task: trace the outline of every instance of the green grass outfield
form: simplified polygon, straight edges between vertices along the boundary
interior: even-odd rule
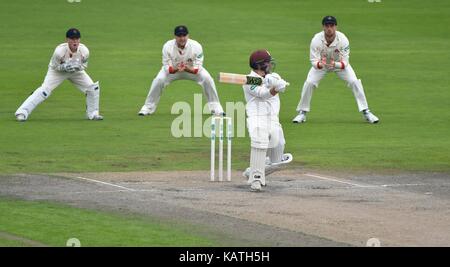
[[[80,240],[81,246],[200,246],[216,246],[221,244],[207,237],[196,234],[186,226],[180,226],[173,223],[162,222],[138,216],[126,216],[103,212],[85,210],[64,205],[45,202],[25,201],[0,198],[0,242],[0,246],[29,246],[34,243],[50,246],[65,246],[68,238],[76,238]]]
[[[169,113],[175,101],[193,102],[193,94],[202,92],[194,82],[178,81],[165,90],[155,116],[143,118],[136,115],[147,94],[149,85],[160,68],[162,43],[172,38],[173,27],[178,24],[188,24],[193,39],[200,41],[205,51],[205,66],[215,78],[219,71],[243,73],[248,72],[248,55],[256,48],[267,48],[277,60],[277,71],[291,83],[289,90],[281,96],[282,108],[280,116],[287,141],[286,150],[294,154],[294,166],[343,170],[450,171],[450,108],[448,30],[450,1],[388,1],[372,4],[362,0],[330,1],[225,1],[211,0],[193,1],[84,0],[78,4],[70,4],[63,0],[33,1],[32,0],[0,1],[0,173],[35,172],[60,172],[204,169],[209,167],[209,142],[207,138],[173,138],[170,133],[171,122],[176,116]],[[311,112],[305,125],[295,125],[291,123],[300,94],[300,90],[310,66],[308,61],[310,40],[315,33],[321,30],[321,18],[329,13],[336,16],[341,30],[349,37],[352,49],[351,62],[358,76],[362,79],[371,109],[382,120],[378,126],[364,123],[349,89],[334,75],[327,75],[314,95]],[[101,107],[105,120],[98,123],[84,120],[84,96],[68,82],[54,91],[52,96],[35,110],[26,124],[14,121],[14,112],[30,93],[42,83],[53,48],[63,41],[66,29],[75,26],[82,30],[82,40],[91,50],[89,73],[94,80],[100,80],[102,88]],[[242,170],[249,162],[249,138],[237,138],[233,145],[233,168]],[[244,101],[241,88],[229,85],[218,85],[221,102]],[[50,244],[61,244],[54,239]]]

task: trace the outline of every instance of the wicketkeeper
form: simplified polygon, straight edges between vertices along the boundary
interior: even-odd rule
[[[80,43],[81,35],[79,29],[71,28],[66,33],[66,42],[57,46],[50,61],[48,71],[42,85],[33,92],[18,109],[15,113],[17,121],[26,121],[34,109],[51,95],[52,91],[57,87],[65,80],[71,81],[82,93],[86,95],[86,117],[90,120],[102,120],[103,118],[99,113],[99,102],[100,88],[98,80],[95,84],[85,71],[88,65],[89,51],[87,47]]]

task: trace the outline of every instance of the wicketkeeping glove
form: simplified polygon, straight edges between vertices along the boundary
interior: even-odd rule
[[[71,73],[82,70],[82,68],[81,64],[72,62],[69,61],[69,62],[64,63],[59,66],[58,65],[58,70],[66,72]]]
[[[77,62],[73,64],[72,67],[75,71],[79,71],[83,70],[82,64],[81,64],[78,62]]]

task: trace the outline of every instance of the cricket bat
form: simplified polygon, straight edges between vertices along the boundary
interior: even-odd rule
[[[224,83],[242,85],[246,84],[253,85],[261,85],[263,81],[261,77],[258,77],[240,74],[219,72],[219,82]]]

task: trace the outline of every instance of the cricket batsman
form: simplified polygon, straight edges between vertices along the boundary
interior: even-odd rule
[[[281,165],[292,161],[292,154],[284,154],[285,140],[283,130],[279,121],[280,99],[278,94],[284,91],[289,84],[276,73],[272,73],[275,63],[268,50],[257,50],[251,54],[249,61],[251,69],[249,76],[253,76],[262,78],[263,82],[260,86],[256,85],[243,85],[246,102],[247,126],[251,140],[251,146],[250,167],[242,174],[247,177],[252,191],[261,191],[261,186],[266,186],[266,181],[265,177],[268,173],[272,172]]]
[[[310,110],[310,104],[314,88],[318,87],[320,81],[327,73],[332,72],[336,73],[339,77],[346,82],[348,87],[352,90],[354,96],[359,110],[365,119],[370,123],[378,123],[380,119],[370,112],[366,98],[361,80],[357,78],[355,73],[349,61],[350,50],[349,41],[345,35],[341,32],[337,31],[337,21],[335,17],[331,16],[325,16],[322,21],[323,31],[316,33],[311,42],[310,49],[310,60],[312,65],[302,89],[301,99],[297,107],[298,114],[293,120],[294,123],[302,123],[306,122],[306,115]]]
[[[174,28],[174,39],[167,41],[164,45],[162,51],[162,67],[160,71],[153,81],[150,88],[149,92],[144,104],[137,115],[143,116],[150,115],[154,113],[159,102],[163,89],[172,82],[178,80],[191,80],[196,82],[203,88],[203,92],[208,102],[209,109],[213,115],[223,115],[224,111],[220,103],[215,84],[213,79],[209,73],[203,66],[204,56],[202,46],[196,41],[189,38],[189,32],[187,26],[181,25]]]
[[[99,113],[99,102],[100,88],[98,80],[95,84],[85,71],[88,65],[89,51],[87,47],[80,43],[81,34],[79,30],[75,28],[71,28],[66,33],[66,42],[57,46],[50,61],[48,71],[42,85],[33,92],[17,110],[15,114],[17,121],[23,122],[27,120],[29,116],[36,107],[50,96],[53,90],[60,85],[63,81],[68,80],[72,82],[82,93],[86,95],[86,117],[90,120],[101,120],[104,118]]]

